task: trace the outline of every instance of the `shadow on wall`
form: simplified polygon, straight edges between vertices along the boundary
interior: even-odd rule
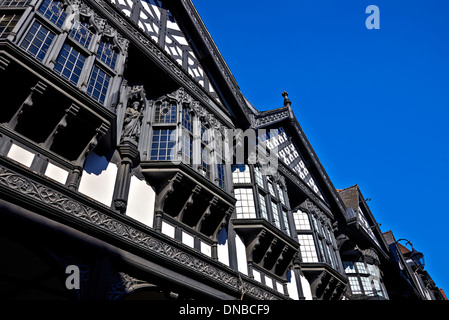
[[[85,162],[84,171],[88,173],[89,174],[99,175],[104,171],[106,170],[110,160],[105,156],[100,156],[93,152],[91,152],[87,157]]]

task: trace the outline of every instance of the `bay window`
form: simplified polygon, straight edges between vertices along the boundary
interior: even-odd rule
[[[226,146],[224,139],[218,130],[216,130],[218,120],[214,119],[213,123],[211,123],[212,115],[205,117],[204,115],[206,111],[202,111],[200,115],[197,109],[202,108],[181,88],[176,91],[151,102],[152,107],[151,118],[152,135],[149,153],[150,155],[149,160],[161,160],[180,161],[189,166],[223,190],[226,189],[226,178],[224,160],[224,153]]]

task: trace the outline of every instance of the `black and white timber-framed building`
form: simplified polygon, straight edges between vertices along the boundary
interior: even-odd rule
[[[97,299],[162,299],[331,300],[362,298],[350,290],[352,275],[348,274],[348,266],[362,261],[376,266],[389,263],[389,249],[376,226],[376,239],[363,236],[363,229],[351,228],[358,220],[347,214],[359,210],[372,218],[368,207],[351,207],[335,189],[293,113],[288,93],[284,92],[278,108],[260,113],[244,96],[190,0],[0,0],[0,85],[2,96],[0,119],[0,211],[5,228],[0,240],[6,262],[0,269],[2,298]],[[70,265],[80,270],[79,288],[68,290],[66,282]],[[383,277],[376,276],[384,298],[388,299]]]

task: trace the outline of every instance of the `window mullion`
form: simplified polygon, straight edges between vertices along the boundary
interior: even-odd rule
[[[176,132],[176,140],[174,153],[176,158],[176,160],[182,161],[183,159],[182,151],[183,137],[183,128],[182,124],[183,110],[182,103],[178,103],[177,105],[177,109],[176,116],[177,114],[176,127],[177,131]]]
[[[192,133],[193,137],[192,146],[192,163],[195,170],[199,171],[201,167],[201,123],[199,119],[196,114],[194,114],[192,124]]]
[[[91,71],[93,67],[95,60],[95,56],[91,55],[86,58],[78,83],[82,91],[86,92],[90,78]]]
[[[45,65],[48,65],[49,68],[53,69],[57,61],[57,58],[68,35],[65,32],[59,35],[56,35],[56,40],[54,40],[54,45],[50,47],[49,53],[47,54],[47,58],[44,58],[43,62],[41,62]]]

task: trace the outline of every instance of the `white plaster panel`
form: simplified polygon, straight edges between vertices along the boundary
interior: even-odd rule
[[[263,281],[261,280],[261,276],[260,272],[256,271],[258,270],[253,270],[253,275],[255,280],[259,282]]]
[[[246,275],[248,275],[247,263],[246,254],[246,248],[244,244],[244,243],[239,236],[236,236],[236,248],[237,258],[238,270]]]
[[[296,278],[294,273],[292,270],[291,274],[291,278],[290,282],[287,283],[287,289],[289,297],[295,300],[299,300],[299,296],[297,286]]]
[[[67,180],[69,173],[68,171],[55,165],[51,163],[48,163],[46,170],[44,174],[48,177],[62,184],[65,184]]]
[[[182,234],[182,243],[192,248],[194,248],[194,237],[187,233],[183,231]]]
[[[223,245],[220,245],[220,243],[217,247],[218,261],[228,266],[229,266],[229,253],[228,242],[226,241],[227,242]]]
[[[162,227],[161,232],[166,235],[172,238],[174,238],[175,234],[175,228],[171,225],[167,223],[164,221],[162,221]]]
[[[30,167],[35,156],[35,154],[23,148],[18,146],[19,145],[12,144],[12,145],[7,155],[10,158],[28,167]]]
[[[112,199],[115,183],[117,173],[118,169],[116,165],[112,163],[108,163],[106,170],[101,171],[98,175],[94,173],[90,173],[83,171],[79,186],[78,191],[108,206],[111,206]]]
[[[147,184],[145,180],[141,180],[134,176],[132,176],[130,186],[128,199],[127,204],[127,208],[126,215],[127,215],[141,222],[150,227],[153,227],[154,214],[155,194],[154,190]]]
[[[201,241],[200,244],[201,252],[206,255],[210,257],[211,257],[212,253],[211,255],[211,246],[206,243],[205,243]]]
[[[313,300],[312,294],[311,291],[310,283],[308,281],[304,276],[300,276],[301,279],[300,280],[302,287],[303,294],[306,300]]]

